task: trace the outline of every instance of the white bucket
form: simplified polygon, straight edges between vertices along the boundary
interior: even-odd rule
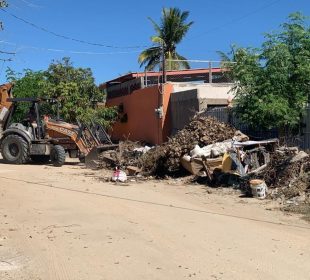
[[[256,179],[250,181],[250,186],[252,193],[253,197],[260,199],[264,199],[266,197],[267,191],[267,187],[266,183],[262,180]]]

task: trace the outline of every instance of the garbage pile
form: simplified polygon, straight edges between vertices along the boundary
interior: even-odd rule
[[[154,147],[145,146],[138,142],[125,141],[119,143],[119,146],[116,150],[106,151],[101,154],[99,158],[99,167],[104,168],[112,168],[117,167],[123,169],[131,168],[135,167],[138,171],[148,175],[159,176],[171,175],[183,170],[181,163],[181,159],[183,155],[187,154],[196,147],[196,149],[209,145],[222,142],[228,139],[232,139],[234,136],[239,138],[244,136],[234,128],[211,117],[195,116],[189,124],[166,142],[161,145]],[[209,151],[213,153],[216,151],[210,147]]]
[[[182,176],[190,174],[205,178],[215,186],[229,184],[237,178],[237,184],[241,190],[244,183],[248,188],[252,179],[262,180],[268,189],[268,195],[273,198],[284,197],[288,199],[310,193],[310,155],[296,148],[278,147],[278,139],[270,139],[262,141],[250,141],[248,137],[227,124],[223,123],[212,117],[198,116],[194,117],[189,124],[166,142],[156,147],[150,147],[137,142],[120,142],[116,150],[102,152],[100,156],[100,166],[116,169],[116,178],[120,176],[119,170],[126,171],[128,176],[143,175],[151,175],[157,177],[163,177],[167,175]]]
[[[128,141],[124,141],[119,143],[117,148],[113,150],[108,150],[101,153],[99,157],[99,161],[98,168],[114,168],[116,167],[121,169],[125,169],[129,166],[139,166],[139,159],[141,156],[152,148],[148,146],[144,146],[139,142]]]
[[[276,150],[272,155],[269,163],[262,173],[257,176],[265,181],[268,186],[270,195],[272,198],[276,198],[281,197],[286,199],[290,199],[299,196],[306,196],[310,195],[310,155],[302,151],[298,151],[298,149],[286,148],[281,148]]]
[[[188,125],[165,143],[151,150],[143,155],[140,161],[140,165],[143,170],[151,174],[160,176],[174,174],[181,170],[181,164],[180,160],[183,155],[187,154],[198,145],[200,147],[215,143],[224,141],[228,139],[232,139],[236,133],[236,129],[211,117],[195,116],[189,125]]]

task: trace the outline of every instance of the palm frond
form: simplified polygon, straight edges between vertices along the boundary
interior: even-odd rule
[[[152,42],[156,44],[160,44],[161,45],[164,41],[161,37],[157,36],[152,36],[151,39]]]
[[[165,43],[165,56],[168,60],[167,64],[166,66],[168,70],[179,69],[187,69],[191,67],[186,61],[178,62],[168,61],[170,60],[178,60],[176,59],[187,60],[181,56],[176,53],[176,46],[181,42],[192,25],[194,21],[186,22],[189,15],[189,11],[182,11],[178,8],[162,8],[162,15],[160,20],[160,24],[157,24],[152,18],[148,18],[153,25],[156,34],[151,37],[151,41],[158,46],[156,46],[149,48],[140,53],[138,60],[141,68],[144,64],[147,68],[152,70],[158,66],[160,67],[161,55],[161,48],[159,44]]]
[[[161,27],[150,17],[147,18],[152,22],[150,23],[152,23],[154,28],[157,33],[157,35],[160,35],[161,33]]]
[[[154,59],[157,60],[157,58],[160,59],[161,52],[161,48],[159,47],[151,47],[141,52],[138,58],[138,62],[140,63],[140,67],[144,66],[142,65],[146,65],[147,68],[150,63],[150,61],[154,62]]]
[[[231,59],[228,55],[228,54],[222,51],[216,51],[216,52],[219,56],[222,62],[226,62],[231,60]]]

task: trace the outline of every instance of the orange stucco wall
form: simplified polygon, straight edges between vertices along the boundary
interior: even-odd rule
[[[128,95],[110,99],[107,100],[107,106],[116,106],[123,104],[124,109],[122,115],[127,114],[127,122],[116,122],[113,127],[111,133],[112,139],[117,140],[121,140],[128,139],[134,141],[144,141],[151,144],[160,144],[165,141],[170,134],[170,120],[169,105],[170,95],[173,89],[172,84],[166,84],[163,86],[155,86],[137,90]],[[155,111],[162,103],[163,105],[163,117],[159,118]]]

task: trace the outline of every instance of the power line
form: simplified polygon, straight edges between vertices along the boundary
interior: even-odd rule
[[[9,54],[14,55],[17,53],[13,52],[9,52],[3,51],[0,50],[0,53],[3,54]]]
[[[37,5],[29,1],[25,0],[20,0],[28,6],[28,7],[33,8],[41,8],[42,6]]]
[[[219,216],[241,220],[245,220],[254,222],[270,224],[282,227],[287,227],[298,228],[308,230],[310,230],[309,226],[300,225],[278,222],[276,222],[269,220],[258,219],[249,217],[223,213],[206,210],[202,209],[192,208],[184,206],[158,202],[132,198],[124,196],[118,196],[96,192],[92,192],[70,188],[68,187],[57,186],[49,183],[43,183],[18,179],[7,177],[1,176],[0,178],[6,180],[20,182],[26,184],[45,187],[70,192],[89,195],[90,196],[95,196],[118,200],[131,202],[138,203],[146,205],[151,205],[159,207],[165,207],[170,209],[174,209],[196,213],[206,214],[211,215]]]
[[[0,61],[7,62],[14,60],[12,58],[4,59],[0,58]]]
[[[80,43],[94,46],[98,46],[102,47],[118,49],[132,49],[143,48],[150,47],[148,46],[117,46],[99,43],[96,43],[83,40],[74,38],[64,35],[63,35],[47,29],[31,22],[20,17],[12,13],[11,13],[4,9],[0,8],[1,11],[8,14],[12,17],[19,20],[28,25],[32,26],[32,27],[57,37],[68,40],[74,41]]]
[[[198,35],[190,37],[189,40],[200,37],[208,33],[210,33],[217,30],[222,28],[226,26],[244,19],[260,11],[270,7],[278,2],[280,2],[280,0],[275,0],[266,5],[254,10],[239,17],[238,17],[226,22],[223,24],[210,29]]]
[[[69,53],[73,54],[92,55],[107,55],[122,54],[126,54],[137,53],[141,51],[139,50],[126,51],[106,52],[96,52],[86,51],[68,50],[62,49],[48,48],[44,48],[33,46],[29,46],[25,45],[25,46],[22,45],[16,49],[16,53],[12,53],[10,54],[15,54],[19,52],[24,49],[32,49],[40,51],[57,52]],[[0,43],[2,43],[10,45],[18,46],[18,44],[16,43],[5,41],[0,41]]]

